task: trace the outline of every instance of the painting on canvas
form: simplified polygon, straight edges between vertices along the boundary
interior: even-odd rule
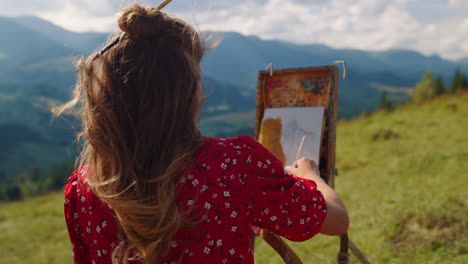
[[[283,162],[283,165],[293,165],[303,136],[307,137],[302,152],[301,156],[310,158],[319,163],[320,148],[324,115],[324,107],[294,107],[292,108],[266,108],[264,114],[261,124],[259,136],[259,142],[269,150],[279,159]]]

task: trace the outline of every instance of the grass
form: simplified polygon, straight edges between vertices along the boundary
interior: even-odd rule
[[[468,263],[468,203],[466,179],[468,168],[468,143],[466,130],[468,126],[468,95],[455,95],[440,98],[431,103],[404,106],[392,112],[381,112],[352,121],[341,121],[338,126],[337,166],[340,173],[336,180],[336,187],[347,206],[351,217],[350,237],[369,259],[373,263]],[[71,263],[71,253],[62,214],[62,194],[54,194],[23,202],[0,204],[0,255],[0,264],[33,263]],[[305,263],[336,263],[335,257],[339,247],[339,238],[320,235],[306,242],[290,244]],[[258,238],[255,249],[256,263],[283,263],[274,251],[264,242]],[[353,256],[352,263],[359,263]]]
[[[1,254],[0,263],[16,263],[20,264],[33,263],[59,263],[61,264],[72,263],[71,247],[63,215],[63,196],[60,194],[50,194],[38,198],[29,200],[25,202],[17,202],[4,204],[0,204],[0,246],[0,256]]]

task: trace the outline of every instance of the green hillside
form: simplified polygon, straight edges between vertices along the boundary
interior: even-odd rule
[[[74,134],[80,129],[80,123],[75,117],[69,116],[54,118],[50,109],[64,102],[70,97],[70,92],[57,87],[53,85],[41,84],[28,85],[15,82],[2,81],[0,77],[0,185],[6,180],[23,173],[30,173],[35,167],[44,172],[53,164],[73,159],[75,154],[73,141],[75,137]],[[208,78],[203,78],[205,99],[201,110],[202,114],[202,129],[205,134],[211,136],[231,136],[237,133],[248,133],[248,128],[252,129],[253,122],[224,122],[219,118],[225,115],[237,115],[255,108],[255,96],[249,94],[245,95],[235,86]]]
[[[468,263],[468,203],[466,179],[468,168],[468,141],[465,136],[468,125],[468,95],[451,95],[426,104],[404,106],[391,113],[381,112],[353,121],[341,121],[338,127],[338,154],[337,163],[340,173],[336,181],[336,187],[349,208],[351,220],[350,237],[373,263]],[[70,247],[62,215],[62,195],[58,193],[22,202],[0,204],[0,264],[32,263],[62,264],[71,263]],[[335,256],[339,246],[337,238],[320,236],[305,243],[292,243],[292,246],[306,263],[335,263]],[[255,248],[257,263],[281,263],[281,259],[260,239]],[[353,257],[353,264],[358,262]]]
[[[52,164],[74,159],[74,134],[79,128],[79,123],[76,118],[69,116],[61,118],[54,118],[50,110],[54,106],[61,104],[69,96],[63,90],[47,85],[23,85],[15,83],[0,83],[0,186],[4,180],[25,173],[30,173],[34,167],[44,173]]]

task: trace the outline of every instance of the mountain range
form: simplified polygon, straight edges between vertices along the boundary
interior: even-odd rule
[[[211,80],[216,85],[221,82],[229,84],[246,97],[255,97],[255,93],[257,73],[271,63],[275,69],[285,68],[328,65],[338,60],[344,60],[348,67],[348,79],[341,82],[339,116],[347,118],[358,115],[364,111],[372,111],[377,106],[380,92],[376,87],[388,86],[393,87],[413,87],[426,71],[431,71],[449,80],[457,66],[468,71],[468,58],[457,61],[446,60],[436,55],[426,56],[418,52],[406,50],[366,51],[347,49],[337,49],[318,44],[302,45],[272,40],[263,40],[255,36],[246,36],[232,32],[204,32],[205,35],[222,40],[220,45],[207,53],[201,64],[205,78]],[[102,45],[109,35],[105,33],[77,33],[68,31],[38,17],[2,17],[0,21],[0,33],[7,37],[0,45],[0,71],[10,77],[19,75],[30,82],[52,83],[68,90],[73,84],[75,74],[71,62],[74,56],[87,55]]]
[[[222,39],[218,47],[208,52],[202,62],[204,92],[208,96],[202,110],[202,130],[205,134],[217,136],[228,136],[250,131],[253,125],[252,113],[255,109],[256,80],[258,72],[271,63],[274,69],[311,66],[328,65],[339,59],[346,61],[348,68],[346,80],[340,81],[339,114],[340,118],[350,118],[375,110],[378,105],[382,87],[392,87],[394,92],[401,88],[413,88],[425,71],[429,70],[449,80],[456,68],[460,67],[464,71],[468,71],[468,58],[457,61],[446,60],[436,55],[426,56],[415,51],[397,50],[374,52],[346,49],[337,49],[315,44],[301,45],[275,40],[263,40],[255,36],[246,36],[232,32],[203,32],[207,36],[211,36],[215,39]],[[0,17],[0,179],[34,167],[42,169],[57,159],[73,156],[72,146],[73,134],[79,127],[79,122],[72,116],[62,119],[53,119],[50,113],[50,107],[68,99],[76,78],[73,62],[77,57],[86,55],[100,47],[109,36],[104,33],[77,33],[68,31],[49,22],[36,17]],[[407,100],[407,93],[393,93],[390,97],[394,100]],[[25,158],[29,162],[24,165]],[[41,155],[41,150],[47,154]]]

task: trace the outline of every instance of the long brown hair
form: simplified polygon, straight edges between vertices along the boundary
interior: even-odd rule
[[[198,129],[198,112],[200,105],[201,82],[200,61],[205,50],[201,34],[183,21],[171,17],[155,8],[135,4],[121,11],[118,20],[119,27],[125,33],[119,42],[103,54],[96,53],[78,62],[77,71],[79,77],[72,100],[58,109],[58,113],[76,105],[82,106],[83,130],[81,134],[84,142],[79,164],[88,164],[88,180],[94,192],[113,209],[123,232],[121,242],[112,255],[113,263],[127,263],[131,258],[153,264],[162,260],[166,255],[171,241],[179,230],[186,227],[190,222],[183,211],[176,205],[176,178],[194,161],[196,149],[201,145],[201,136]],[[122,33],[118,33],[107,42],[115,42]]]

